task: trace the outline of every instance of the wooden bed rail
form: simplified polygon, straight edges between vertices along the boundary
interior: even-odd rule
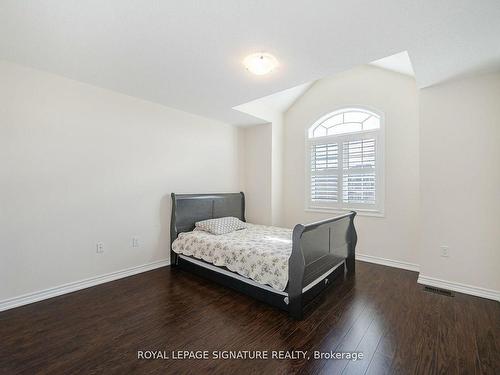
[[[353,211],[346,214],[329,219],[305,225],[299,223],[294,227],[292,239],[292,252],[289,262],[289,283],[288,288],[290,316],[296,319],[302,319],[304,303],[303,296],[303,288],[326,273],[341,262],[345,262],[346,271],[350,274],[355,271],[355,248],[357,241],[357,236],[353,221],[357,213]]]

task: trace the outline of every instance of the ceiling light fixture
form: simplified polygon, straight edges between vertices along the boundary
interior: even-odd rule
[[[249,55],[244,59],[243,63],[247,70],[254,74],[259,75],[263,75],[269,73],[275,69],[279,64],[277,60],[272,54],[266,53],[260,52],[262,53],[256,53]]]

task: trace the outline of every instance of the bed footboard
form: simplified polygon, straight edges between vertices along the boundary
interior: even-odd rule
[[[350,274],[355,272],[355,248],[357,241],[357,236],[354,224],[355,211],[350,213],[322,221],[306,225],[297,224],[293,231],[293,239],[292,252],[289,262],[289,284],[288,288],[289,300],[289,314],[295,319],[302,319],[304,303],[303,289],[312,282],[325,275],[334,267],[340,263],[345,262],[346,271]]]

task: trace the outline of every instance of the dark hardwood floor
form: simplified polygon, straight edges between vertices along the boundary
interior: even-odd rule
[[[5,374],[139,373],[144,374],[193,373],[286,374],[290,373],[359,374],[500,374],[500,303],[459,294],[449,297],[424,291],[416,282],[417,273],[358,262],[355,277],[337,282],[323,295],[313,302],[315,306],[308,311],[305,321],[290,321],[286,314],[250,298],[179,270],[164,268],[19,308],[0,313],[0,373]],[[153,360],[137,359],[137,350],[306,350],[310,356],[315,351],[363,351],[364,359],[356,361],[300,359],[292,360]]]

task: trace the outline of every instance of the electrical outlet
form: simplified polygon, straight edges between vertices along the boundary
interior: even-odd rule
[[[104,251],[104,246],[103,242],[97,242],[96,245],[96,253],[103,253]]]
[[[131,245],[133,248],[137,248],[141,246],[140,245],[139,237],[135,236],[133,236],[131,241]]]
[[[441,246],[440,247],[440,253],[441,257],[449,257],[449,247],[444,245],[443,245]]]

